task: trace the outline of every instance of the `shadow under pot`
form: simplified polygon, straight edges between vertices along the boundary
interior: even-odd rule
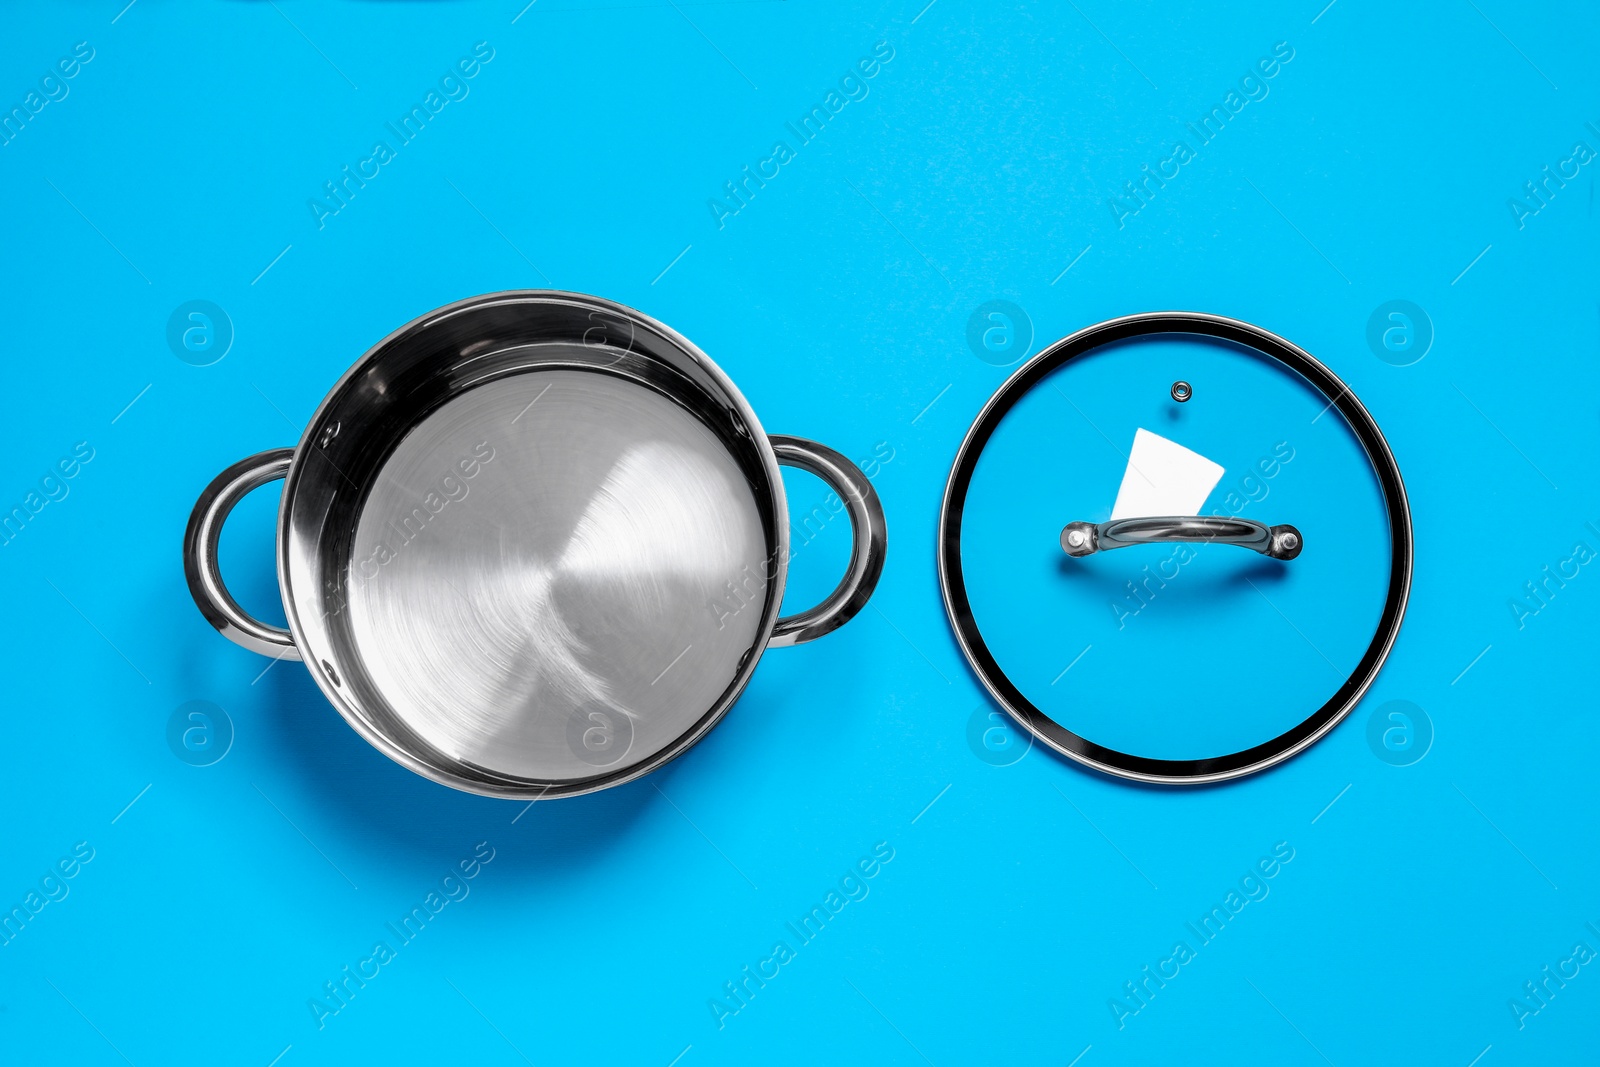
[[[887,538],[883,509],[865,474],[838,452],[802,438],[766,435],[743,396],[709,358],[669,327],[621,305],[579,294],[525,290],[475,297],[424,315],[377,344],[343,376],[317,410],[297,447],[261,452],[226,469],[200,494],[185,535],[184,566],[191,593],[206,618],[233,642],[268,656],[302,659],[334,707],[373,746],[420,775],[468,792],[511,798],[573,796],[630,781],[670,761],[708,733],[744,690],[764,649],[809,641],[842,626],[864,606],[882,573]],[[844,502],[854,529],[849,571],[816,608],[780,618],[789,552],[787,508],[779,464],[802,468],[825,480]],[[221,526],[245,493],[284,477],[278,527],[278,573],[289,629],[267,625],[245,613],[223,585],[216,555]]]

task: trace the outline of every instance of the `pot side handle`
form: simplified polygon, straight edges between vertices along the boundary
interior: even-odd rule
[[[835,450],[803,438],[773,434],[769,438],[779,463],[808,471],[828,483],[846,504],[853,531],[852,553],[846,575],[822,603],[806,611],[778,618],[768,647],[784,647],[806,642],[826,634],[849,622],[869,600],[883,571],[886,553],[886,520],[882,505],[868,478],[855,464]]]
[[[287,474],[295,450],[287,447],[260,452],[228,467],[205,488],[192,511],[185,534],[183,550],[185,576],[193,599],[206,619],[226,638],[251,651],[281,659],[301,659],[289,630],[266,624],[249,615],[227,591],[219,568],[218,547],[222,527],[234,507],[250,491]]]

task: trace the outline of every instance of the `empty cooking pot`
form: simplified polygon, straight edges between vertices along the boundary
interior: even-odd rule
[[[882,506],[867,477],[845,457],[812,441],[766,434],[734,384],[686,338],[637,311],[594,297],[553,291],[516,291],[472,298],[428,313],[379,342],[342,377],[314,414],[298,446],[259,453],[226,469],[201,493],[186,531],[183,560],[190,590],[205,617],[231,641],[269,656],[304,659],[317,684],[353,728],[396,762],[445,785],[490,796],[533,798],[574,795],[634,780],[686,750],[718,722],[744,689],[764,648],[808,642],[844,624],[866,603],[882,572],[887,538]],[[854,529],[848,574],[821,605],[780,618],[789,549],[788,517],[779,464],[801,467],[826,481],[844,502]],[[221,527],[232,508],[250,489],[283,477],[277,539],[278,576],[289,628],[268,625],[246,614],[223,585],[216,554]]]

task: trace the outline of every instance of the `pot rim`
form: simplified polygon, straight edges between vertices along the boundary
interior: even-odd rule
[[[374,344],[339,377],[319,403],[296,444],[282,490],[276,539],[277,573],[289,631],[319,689],[349,725],[373,747],[403,767],[449,788],[505,799],[532,800],[583,795],[630,782],[660,768],[695,745],[722,720],[746,688],[779,620],[789,561],[789,531],[786,495],[774,447],[747,400],[731,379],[710,357],[677,331],[649,315],[621,303],[582,293],[550,289],[502,290],[458,300],[415,317]],[[422,760],[373,727],[347,697],[325,660],[310,647],[290,572],[290,520],[312,443],[331,405],[355,376],[366,371],[397,341],[454,316],[500,304],[564,304],[608,312],[650,328],[690,358],[722,390],[750,432],[750,441],[767,476],[774,519],[769,558],[774,561],[769,579],[771,593],[749,653],[722,697],[689,730],[648,758],[614,773],[542,787],[505,786],[456,776]]]

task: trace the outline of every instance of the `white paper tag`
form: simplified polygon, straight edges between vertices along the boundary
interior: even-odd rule
[[[1114,520],[1133,517],[1198,515],[1206,499],[1226,472],[1222,466],[1183,446],[1140,427],[1136,433],[1130,456],[1110,518]]]

